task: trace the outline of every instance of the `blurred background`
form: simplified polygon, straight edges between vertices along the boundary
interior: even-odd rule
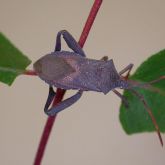
[[[63,165],[100,165],[102,164],[107,165],[111,164],[120,165],[149,165],[153,164],[163,165],[165,162],[165,149],[160,146],[156,133],[147,133],[128,136],[123,130],[119,121],[119,113],[120,99],[112,93],[107,94],[106,96],[100,93],[89,92],[85,92],[82,98],[74,105],[59,114],[52,132],[43,160],[43,165],[52,165],[56,164]],[[84,46],[84,50],[89,58],[99,59],[105,55],[113,59],[117,69],[119,71],[131,62],[135,64],[133,71],[147,58],[151,55],[165,48],[165,12],[164,8],[165,4],[164,0],[143,0],[138,1],[126,0],[104,0],[88,38]],[[54,50],[55,40],[57,32],[65,28],[78,40],[92,4],[93,0],[88,1],[78,0],[49,0],[45,1],[41,0],[0,0],[0,31],[4,33],[16,46],[34,62],[42,56]],[[7,165],[27,165],[32,164],[47,117],[43,111],[48,91],[48,85],[46,84],[37,77],[19,76],[11,87],[5,85],[0,82],[0,104],[1,108],[0,117],[0,164]],[[72,95],[76,91],[68,91],[65,97]],[[63,41],[63,48],[68,50]],[[33,69],[31,64],[28,69]],[[165,134],[163,138],[165,142]]]

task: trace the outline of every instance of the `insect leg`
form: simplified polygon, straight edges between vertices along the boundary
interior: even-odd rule
[[[125,107],[128,108],[129,106],[129,104],[127,100],[122,94],[117,91],[118,90],[113,89],[112,91],[121,99]]]
[[[49,92],[48,96],[44,109],[44,111],[48,111],[47,110],[52,102],[54,97],[56,94],[54,91],[52,86],[49,86]]]
[[[63,37],[67,44],[69,48],[71,48],[74,52],[79,54],[80,55],[84,57],[86,56],[84,52],[80,46],[77,42],[69,32],[65,30],[61,30],[63,31],[59,31],[56,38],[56,42],[55,51],[60,51],[61,49],[61,35],[63,35]]]
[[[78,91],[76,94],[71,97],[67,99],[66,99],[55,106],[49,109],[50,110],[46,109],[45,108],[45,113],[49,116],[53,116],[57,114],[59,112],[70,106],[79,100],[82,95],[83,92],[82,91]]]
[[[158,135],[161,145],[163,146],[163,141],[161,136],[159,127],[155,118],[153,115],[153,114],[150,108],[142,95],[133,89],[128,89],[131,91],[132,91],[133,94],[138,97],[143,104],[151,119],[153,124],[154,124],[155,129]]]
[[[132,69],[133,68],[133,64],[129,64],[129,65],[124,68],[124,69],[119,72],[119,75],[121,75],[128,71],[128,72],[125,77],[127,79],[129,76],[130,72]]]
[[[108,61],[108,56],[104,56],[99,60]]]

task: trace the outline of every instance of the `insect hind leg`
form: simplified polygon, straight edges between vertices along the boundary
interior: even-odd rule
[[[82,95],[83,92],[82,91],[78,91],[76,94],[69,98],[64,100],[65,101],[63,101],[59,103],[55,106],[49,109],[45,109],[45,113],[49,116],[53,116],[57,114],[59,112],[67,108],[79,100]]]
[[[61,49],[61,35],[62,35],[68,46],[70,48],[76,53],[84,57],[86,56],[83,50],[77,42],[69,32],[65,30],[60,30],[62,31],[59,31],[56,38],[56,42],[55,51],[60,51]]]
[[[44,109],[44,111],[48,111],[47,110],[52,102],[56,94],[54,91],[52,86],[49,86],[49,91],[46,103]]]

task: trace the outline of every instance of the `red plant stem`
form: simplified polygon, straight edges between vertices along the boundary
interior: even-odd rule
[[[102,3],[102,0],[95,0],[95,1],[91,9],[88,17],[82,32],[78,43],[80,43],[78,44],[82,47],[84,46],[84,42],[85,43],[89,33],[94,21],[98,11]]]
[[[22,73],[25,75],[36,76],[37,75],[35,71],[31,70],[26,70],[26,71]]]
[[[56,115],[52,117],[48,117],[43,131],[40,142],[38,148],[35,159],[34,164],[35,165],[40,165],[43,157],[44,153],[49,137],[50,134],[53,127],[53,125],[55,121],[57,115]],[[57,92],[56,95],[55,99],[54,100],[53,105],[55,105],[60,102],[61,102],[62,99],[65,93],[65,90],[60,89],[58,88],[56,92]]]
[[[55,117],[48,117],[48,118],[45,125],[41,138],[36,155],[34,162],[34,165],[40,165],[43,157],[44,153],[49,137],[50,134],[54,123],[57,115],[53,116]],[[83,47],[88,35],[90,30],[92,26],[98,11],[102,3],[102,0],[95,0],[95,1],[92,7],[88,17],[85,25],[83,29],[83,31],[80,37],[79,42],[78,42],[81,47]],[[56,97],[54,99],[53,105],[51,106],[54,106],[61,102],[66,91],[58,88],[56,92]]]

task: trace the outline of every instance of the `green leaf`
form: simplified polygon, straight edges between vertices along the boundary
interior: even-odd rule
[[[30,60],[9,41],[1,32],[0,34],[0,81],[9,85],[11,85],[16,77],[21,74],[21,73],[25,71],[26,67],[31,63],[31,60]]]
[[[120,116],[120,121],[123,127],[127,134],[130,134],[142,132],[148,132],[155,131],[155,128],[147,112],[139,98],[138,98],[129,91],[125,90],[124,93],[124,97],[126,97],[129,103],[129,107],[126,109],[122,103],[121,105],[119,118]],[[153,91],[148,89],[144,89],[137,87],[134,89],[142,95],[152,111],[153,114],[159,126],[161,132],[165,132],[165,80],[162,80],[158,82],[153,84],[152,83],[152,88],[157,90],[158,91]],[[158,53],[154,55],[153,55],[140,65],[140,66],[132,76],[130,76],[130,79],[140,82],[148,82],[156,79],[160,77],[161,76],[165,75],[165,50],[163,50]]]

